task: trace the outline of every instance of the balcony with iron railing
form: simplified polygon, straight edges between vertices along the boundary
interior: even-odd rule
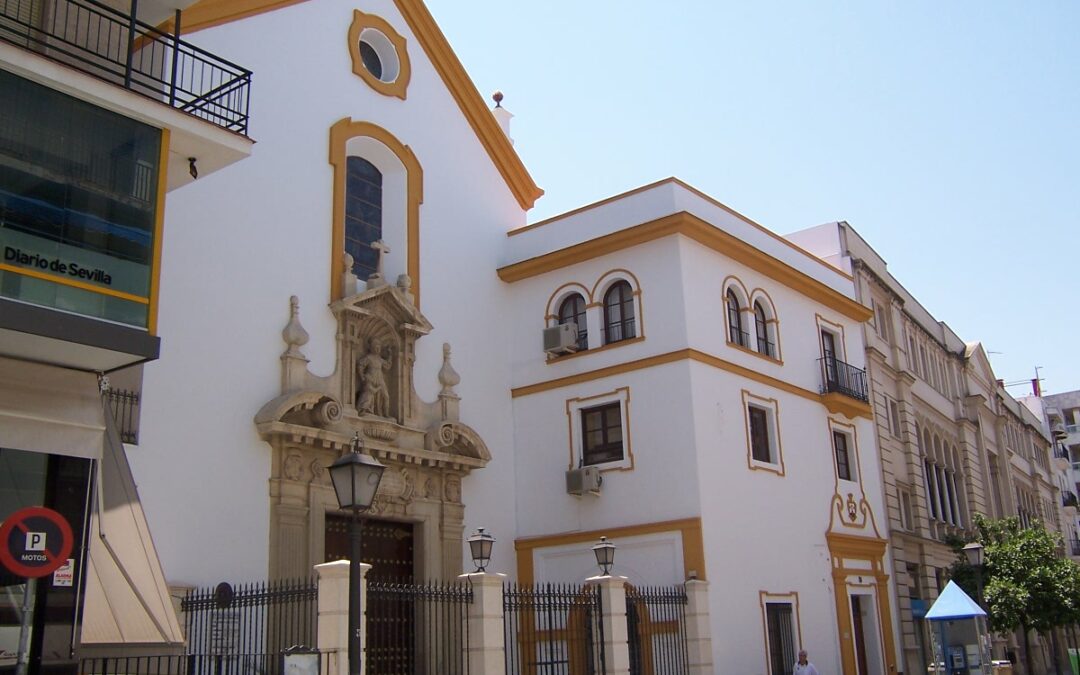
[[[137,19],[137,0],[132,0],[128,11],[120,11],[95,0],[0,0],[0,40],[195,116],[225,129],[247,135],[249,119],[249,92],[252,72],[180,39],[180,11],[173,18],[174,32],[168,33]]]
[[[1080,556],[1080,539],[1074,537],[1069,540],[1069,549],[1072,556]]]
[[[823,394],[838,393],[864,403],[869,401],[866,371],[850,365],[832,356],[827,356],[818,360],[822,381],[821,390]]]
[[[1076,509],[1078,506],[1078,499],[1076,494],[1071,491],[1064,491],[1062,494],[1062,503],[1063,507]]]

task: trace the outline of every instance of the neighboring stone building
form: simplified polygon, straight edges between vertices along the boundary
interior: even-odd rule
[[[848,223],[831,223],[790,235],[789,239],[854,274],[858,300],[873,310],[873,319],[863,327],[893,556],[905,672],[921,672],[930,661],[929,642],[919,618],[947,582],[946,570],[956,557],[945,541],[949,535],[964,535],[976,513],[996,518],[1015,515],[1024,523],[1040,518],[1052,529],[1060,529],[1063,522],[1057,466],[1051,463],[1051,441],[1039,418],[1009,395],[994,374],[981,344],[963,342],[946,324],[935,319],[890,273],[885,262]],[[998,644],[996,657],[1002,657],[1004,647]]]
[[[1053,452],[1060,471],[1058,476],[1066,518],[1063,522],[1062,530],[1067,553],[1075,560],[1080,560],[1080,526],[1077,519],[1078,499],[1080,492],[1080,428],[1080,390],[1042,396],[1034,395],[1020,399],[1034,414],[1043,420],[1045,432],[1054,440]]]

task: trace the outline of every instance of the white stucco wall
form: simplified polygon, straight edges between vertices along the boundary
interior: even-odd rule
[[[329,127],[344,116],[380,125],[413,150],[424,171],[424,198],[420,215],[422,310],[436,329],[417,343],[416,385],[422,399],[434,400],[443,341],[453,346],[453,365],[460,374],[461,419],[480,433],[494,455],[482,482],[471,476],[463,483],[467,532],[482,524],[499,537],[495,558],[511,558],[514,511],[505,508],[506,488],[513,480],[508,361],[497,321],[509,293],[493,275],[507,230],[525,223],[523,212],[408,27],[389,0],[354,2],[326,0],[304,3],[195,33],[199,45],[254,70],[251,134],[257,141],[251,159],[169,194],[165,227],[159,331],[163,338],[162,358],[146,367],[140,444],[130,454],[169,582],[212,583],[224,578],[255,579],[267,576],[269,512],[269,447],[258,439],[252,419],[261,406],[280,392],[281,330],[287,321],[289,295],[300,297],[300,319],[312,338],[304,349],[316,374],[327,375],[333,369],[335,324],[327,306],[330,296],[332,170],[328,161]],[[406,39],[413,71],[406,101],[377,94],[352,72],[346,39],[354,7],[386,18]],[[392,280],[405,269],[405,246],[398,246],[386,258],[386,277]],[[404,241],[404,222],[389,222],[389,209],[382,225],[388,242]]]

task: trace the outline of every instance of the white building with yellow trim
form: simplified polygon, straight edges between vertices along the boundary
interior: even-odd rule
[[[695,577],[710,581],[714,660],[721,672],[778,673],[805,647],[823,672],[891,672],[897,663],[884,507],[859,326],[871,313],[855,299],[852,277],[673,178],[528,226],[526,213],[540,194],[498,121],[479,95],[420,0],[253,2],[203,0],[184,12],[181,23],[204,44],[260,72],[251,133],[259,142],[244,166],[190,186],[169,203],[159,326],[170,337],[159,360],[145,368],[141,439],[131,454],[168,579],[174,585],[307,575],[313,565],[338,556],[342,521],[324,468],[359,438],[388,468],[369,519],[380,559],[372,573],[447,579],[463,570],[463,537],[481,525],[498,538],[491,566],[523,581],[581,581],[595,570],[588,547],[604,534],[619,546],[615,571],[641,584],[669,584]],[[544,331],[564,323],[577,328],[573,341],[542,349]],[[584,481],[581,495],[567,493],[567,479]]]

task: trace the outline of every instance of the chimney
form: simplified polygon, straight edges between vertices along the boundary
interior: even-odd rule
[[[501,91],[497,91],[493,93],[492,97],[495,102],[495,107],[492,111],[499,125],[512,146],[514,142],[510,134],[510,121],[514,115],[500,105],[504,97]]]
[[[996,381],[997,387],[1001,388],[1005,388],[1005,384],[1004,379],[997,379]]]

